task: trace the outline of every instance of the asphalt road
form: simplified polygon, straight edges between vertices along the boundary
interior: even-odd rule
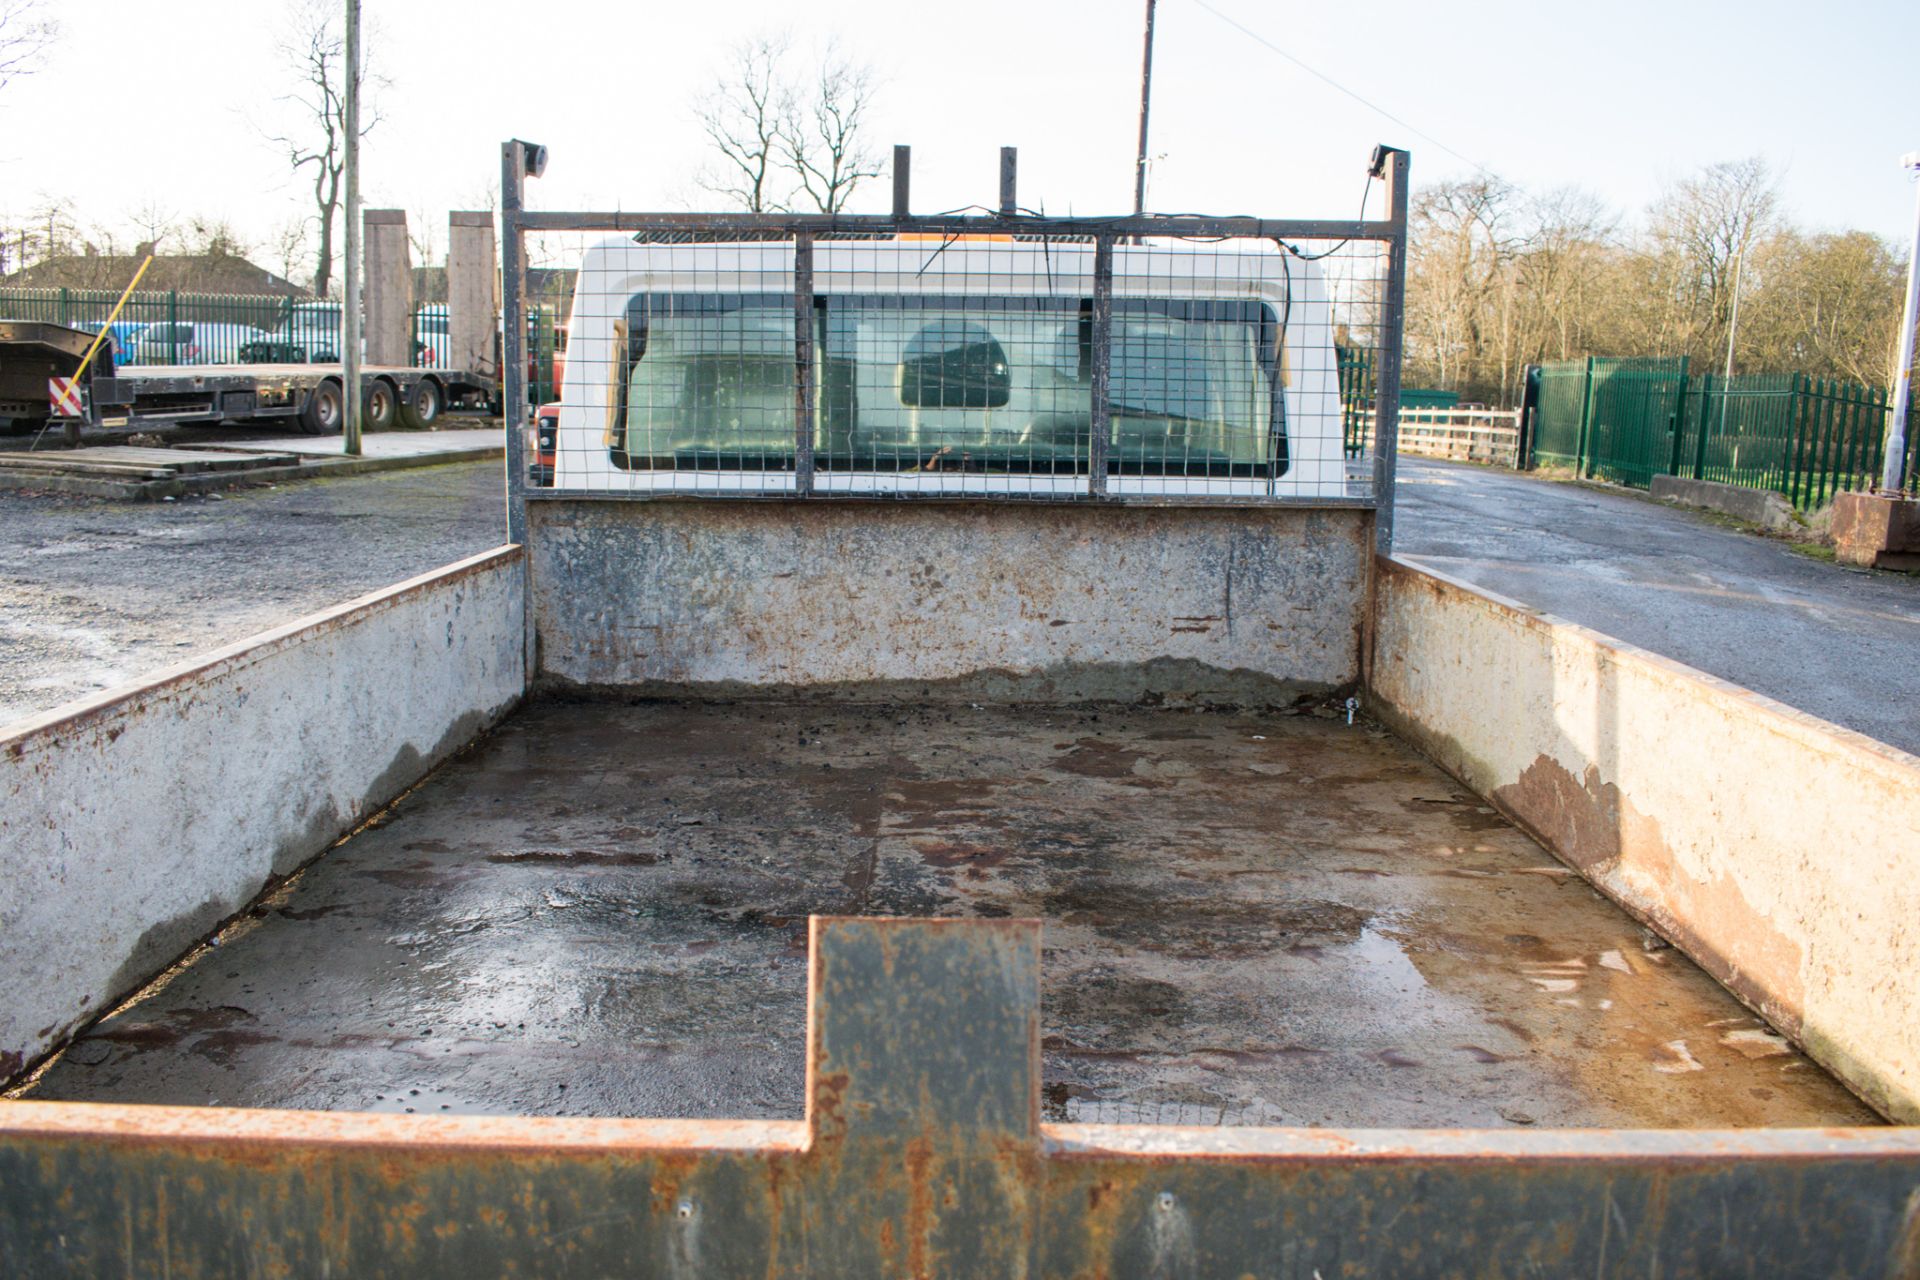
[[[1908,751],[1920,754],[1920,577],[1855,569],[1818,561],[1770,540],[1725,528],[1697,514],[1636,497],[1468,466],[1407,459],[1400,465],[1395,552],[1515,600],[1666,656]]]
[[[0,492],[0,727],[71,700],[154,674],[204,652],[497,545],[505,538],[500,463],[479,462],[289,484],[155,504]]]

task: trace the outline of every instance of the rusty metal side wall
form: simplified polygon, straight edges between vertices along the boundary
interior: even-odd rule
[[[1912,1277],[1920,1266],[1920,1131],[1852,1128],[1760,1131],[1426,1131],[1038,1125],[1041,923],[1036,920],[814,919],[811,926],[806,1123],[410,1116],[0,1102],[0,1275],[469,1277],[474,1276],[844,1277],[1266,1277],[1830,1275]]]
[[[1370,703],[1380,718],[1494,803],[1606,894],[1647,921],[1890,1118],[1920,1122],[1920,759],[1676,664],[1405,563],[1381,560],[1376,577],[1376,638],[1369,676]]]
[[[150,682],[70,705],[18,725],[0,741],[0,969],[8,978],[0,1002],[0,1082],[13,1077],[169,963],[268,884],[312,858],[506,713],[524,693],[525,560],[519,548],[501,548],[230,647]]]
[[[1241,1276],[1397,1280],[1412,1277],[1856,1276],[1908,1280],[1920,1265],[1920,1151],[1910,1133],[1795,1131],[1776,1144],[1766,1134],[1638,1133],[1509,1135],[1263,1130],[1234,1152],[1209,1152],[1210,1131],[1086,1126],[1071,1141],[1007,1142],[996,1152],[949,1163],[947,1145],[913,1148],[889,1169],[804,1140],[804,1126],[679,1122],[352,1117],[358,1136],[337,1141],[312,1134],[329,1117],[292,1113],[201,1112],[244,1132],[124,1132],[121,1114],[87,1128],[52,1125],[93,1108],[19,1103],[0,1141],[0,1270],[11,1276],[237,1277],[351,1276],[356,1280],[464,1280],[484,1276],[626,1276],[702,1280],[832,1277],[1112,1278]]]
[[[796,691],[856,697],[1044,702],[1102,700],[1282,705],[1332,692],[1357,680],[1373,513],[1360,510],[1116,508],[1016,504],[657,502],[554,502],[532,504],[529,535],[540,676],[551,683],[725,695]]]

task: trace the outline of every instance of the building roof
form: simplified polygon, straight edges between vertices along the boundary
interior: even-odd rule
[[[201,293],[308,297],[309,290],[234,254],[158,254],[140,283],[142,291],[179,291]],[[139,267],[142,256],[117,254],[84,254],[50,257],[0,279],[0,285],[17,288],[123,289]]]

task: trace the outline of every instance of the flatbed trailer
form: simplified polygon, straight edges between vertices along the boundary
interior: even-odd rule
[[[85,428],[127,431],[156,431],[178,427],[283,420],[312,435],[337,434],[344,425],[343,372],[337,364],[244,364],[116,367],[110,350],[103,347],[87,370],[82,414],[51,418],[72,443]],[[41,430],[49,424],[48,377],[71,377],[94,336],[84,331],[50,323],[0,320],[0,413],[13,433]],[[449,405],[473,396],[495,396],[498,383],[474,371],[373,365],[363,369],[365,428],[377,431],[404,425],[419,428],[432,425]]]
[[[0,1273],[30,1275],[1282,1277],[1920,1275],[1920,759],[1436,573],[1384,546],[1392,469],[1373,499],[1025,498],[955,489],[887,495],[697,489],[530,489],[520,457],[507,466],[511,543],[0,734],[0,1157]],[[781,362],[820,331],[804,304],[740,333]],[[1112,219],[1091,226],[1098,300],[1122,237],[1214,233]],[[611,340],[575,326],[569,392]],[[996,352],[1075,368],[1071,340]],[[685,354],[671,323],[652,324],[648,352]],[[507,188],[509,315],[519,201]],[[799,248],[778,293],[810,286]],[[1107,308],[1089,309],[1097,372]]]

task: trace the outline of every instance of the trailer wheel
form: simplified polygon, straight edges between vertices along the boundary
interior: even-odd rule
[[[385,379],[375,379],[367,388],[363,411],[363,427],[365,431],[374,432],[392,430],[399,412],[399,399],[393,384]]]
[[[430,428],[438,419],[444,406],[444,393],[438,383],[430,378],[422,378],[409,390],[403,410],[404,425],[417,430]]]
[[[318,384],[309,395],[298,419],[303,432],[312,435],[338,434],[342,429],[344,420],[344,400],[340,383],[329,378]]]

